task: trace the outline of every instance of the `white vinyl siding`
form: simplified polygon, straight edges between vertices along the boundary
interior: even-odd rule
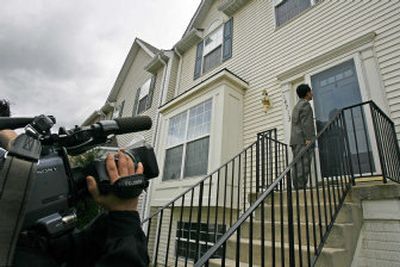
[[[244,139],[245,145],[254,141],[257,132],[276,127],[280,130],[280,138],[282,138],[282,111],[281,84],[275,77],[285,71],[310,60],[369,32],[377,32],[374,47],[380,72],[382,76],[387,95],[392,117],[395,122],[398,135],[400,139],[400,73],[400,1],[373,1],[322,1],[308,9],[291,23],[280,28],[276,29],[275,25],[274,8],[271,1],[251,1],[233,15],[234,23],[233,50],[236,54],[229,61],[225,62],[201,77],[203,81],[222,68],[227,68],[250,84],[252,88],[245,94],[244,117]],[[183,55],[180,92],[190,88],[199,81],[193,81],[193,71],[196,47],[194,46]],[[267,89],[272,105],[267,114],[263,112],[260,102],[262,89]]]

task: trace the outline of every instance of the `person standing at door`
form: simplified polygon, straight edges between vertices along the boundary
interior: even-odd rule
[[[292,149],[293,157],[294,158],[309,144],[310,144],[315,137],[315,130],[313,118],[313,111],[309,101],[313,100],[313,94],[309,85],[305,84],[301,84],[296,88],[296,92],[299,98],[299,100],[293,109],[292,116],[290,143]],[[306,154],[299,162],[293,171],[293,186],[297,189],[305,188],[307,185],[310,167],[310,155]]]

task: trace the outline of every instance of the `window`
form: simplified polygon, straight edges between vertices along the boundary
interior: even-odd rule
[[[169,119],[169,123],[167,141],[167,146],[164,165],[164,170],[163,181],[168,180],[179,179],[182,177],[191,177],[203,175],[207,173],[208,166],[209,138],[210,129],[212,100],[210,99],[181,113]]]
[[[221,224],[216,225],[214,224],[196,223],[182,222],[178,222],[177,226],[176,243],[176,255],[177,257],[181,256],[186,258],[187,257],[194,260],[198,259],[206,253],[226,231],[226,226]],[[213,256],[218,258],[222,257],[223,253],[223,247],[220,247],[217,251]],[[199,244],[197,247],[197,240],[199,240]]]
[[[275,0],[275,12],[276,26],[279,26],[283,24],[299,14],[317,2],[319,2],[316,0]]]
[[[232,56],[232,18],[223,25],[219,27],[211,33],[202,41],[197,45],[194,79],[200,77],[201,73],[205,73],[217,66]]]
[[[113,112],[112,118],[114,119],[117,118],[122,117],[125,101],[125,100],[123,101],[119,104],[117,104]]]
[[[133,116],[140,114],[147,110],[151,107],[154,90],[155,84],[156,76],[151,76],[153,77],[149,79],[137,90],[136,95],[135,103],[133,109]]]
[[[137,112],[138,114],[142,113],[146,110],[147,102],[149,98],[149,91],[150,87],[151,79],[150,79],[145,82],[145,84],[140,88],[140,92],[138,102],[138,108]]]

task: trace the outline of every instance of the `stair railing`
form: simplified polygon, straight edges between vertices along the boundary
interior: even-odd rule
[[[361,177],[382,175],[384,179],[389,179],[399,182],[400,153],[393,122],[371,101],[370,101],[342,109],[326,122],[314,141],[303,149],[288,166],[258,197],[252,204],[214,245],[196,262],[194,266],[241,266],[245,263],[249,266],[314,266],[321,253],[341,208],[346,206],[345,198],[356,178]],[[308,181],[307,185],[302,187],[292,182],[297,180],[305,175]],[[352,212],[347,212],[339,218],[344,222],[352,222]],[[376,149],[379,153],[379,158],[374,157]]]
[[[256,192],[262,191],[258,185],[262,184],[264,189],[272,183],[272,177],[276,177],[286,168],[288,160],[287,145],[277,141],[277,130],[273,129],[259,134],[257,140],[233,158],[165,205],[157,210],[154,214],[144,220],[142,224],[147,228],[147,240],[151,262],[151,266],[182,266],[193,265],[233,224],[245,210],[249,208],[251,203],[256,198]],[[226,250],[218,250],[217,254],[221,256],[225,254]]]

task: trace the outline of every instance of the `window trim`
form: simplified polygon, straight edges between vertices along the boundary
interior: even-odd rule
[[[200,75],[204,75],[205,73],[209,72],[213,69],[219,65],[223,62],[223,50],[222,52],[224,41],[224,23],[223,23],[217,27],[211,32],[204,37],[202,43],[203,41],[203,47],[201,59],[201,71]],[[222,32],[221,37],[221,43],[213,49],[211,50],[206,54],[205,55],[205,50],[206,44],[205,46],[205,41],[208,37],[217,32],[217,31],[221,31]],[[211,54],[212,53],[217,49],[221,49],[221,53],[220,57],[219,64],[216,65],[210,68],[209,70],[205,71],[204,68],[205,65],[204,64],[205,58],[206,56]]]
[[[210,150],[211,142],[211,135],[213,119],[214,103],[214,97],[212,96],[201,101],[174,115],[168,118],[168,121],[166,129],[166,145],[163,150],[164,150],[164,162],[162,180],[163,182],[176,181],[180,181],[188,179],[195,178],[199,177],[199,175],[195,176],[189,176],[185,177],[184,174],[185,170],[186,158],[187,145],[192,142],[208,137],[209,139],[209,145],[207,159],[208,159],[207,166],[207,173],[209,168],[209,163],[211,148]],[[208,101],[212,102],[211,103],[211,107],[210,126],[209,132],[204,134],[199,135],[193,138],[188,138],[188,129],[190,116],[189,113],[191,109]],[[167,150],[172,149],[177,147],[182,145],[182,155],[181,164],[180,175],[178,179],[164,179],[164,174],[166,166],[165,165]],[[184,140],[180,142],[174,143],[168,146],[168,136],[171,119],[172,118],[181,114],[182,113],[186,113],[185,118],[185,127],[184,134],[185,132]]]
[[[197,43],[196,47],[196,51],[194,63],[194,75],[193,80],[197,79],[201,76],[205,74],[210,72],[219,66],[232,57],[233,41],[233,17],[230,17],[229,19],[221,23],[217,26],[205,36],[203,37],[201,41]],[[212,50],[205,54],[204,50],[205,46],[205,40],[211,35],[221,30],[221,43]],[[219,61],[219,63],[205,71],[204,68],[204,60],[206,56],[216,51],[217,49],[221,49],[221,55]],[[229,53],[225,55],[225,44],[229,44]],[[229,34],[226,34],[227,27],[229,30]],[[201,48],[201,56],[199,51]],[[230,24],[229,28],[226,26]],[[214,25],[214,21],[211,25]]]
[[[152,99],[154,97],[154,93],[156,80],[157,75],[152,75],[150,78],[146,79],[144,83],[137,89],[133,107],[132,112],[132,116],[136,116],[137,115],[142,114],[151,108],[152,101],[151,97]],[[139,112],[139,104],[141,100],[145,99],[146,98],[144,105],[144,109]],[[142,93],[142,89],[147,87],[146,91],[148,92],[144,95]]]

